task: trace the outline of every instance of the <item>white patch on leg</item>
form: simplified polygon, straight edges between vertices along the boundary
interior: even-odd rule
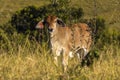
[[[69,53],[69,57],[71,58],[75,57],[73,55],[73,52],[71,50]]]
[[[57,50],[56,51],[56,55],[59,56],[60,56],[60,55],[62,51],[61,49]]]
[[[84,49],[84,58],[87,54],[87,52],[86,48],[82,48]]]
[[[77,52],[77,56],[80,61],[80,54],[78,53]]]

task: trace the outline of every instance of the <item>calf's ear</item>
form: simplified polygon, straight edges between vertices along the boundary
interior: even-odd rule
[[[44,23],[43,25],[44,20],[42,20],[39,22],[38,23],[35,28],[38,29],[43,29],[44,27]]]
[[[57,22],[60,26],[65,27],[65,23],[60,19],[57,19]]]

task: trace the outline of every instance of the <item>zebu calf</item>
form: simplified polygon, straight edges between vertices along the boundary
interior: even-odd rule
[[[64,22],[58,18],[54,16],[49,16],[47,17],[43,20],[39,22],[36,26],[36,28],[40,28],[40,29],[44,27],[48,27],[48,29],[50,33],[50,40],[52,47],[51,46],[52,50],[52,51],[54,54],[55,63],[57,64],[57,56],[60,56],[61,53],[63,53],[63,57],[62,62],[64,67],[64,71],[66,71],[68,63],[68,57],[73,57],[74,54],[78,52],[79,52],[80,49],[83,49],[84,50],[84,54],[83,59],[86,56],[90,49],[90,48],[92,41],[91,33],[90,29],[87,24],[84,23],[80,23],[72,25],[71,27],[65,26]],[[78,56],[79,58],[79,53]]]

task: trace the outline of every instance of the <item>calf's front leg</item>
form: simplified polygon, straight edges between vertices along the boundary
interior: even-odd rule
[[[63,71],[66,72],[68,66],[68,62],[69,52],[68,50],[64,50],[63,53],[63,60],[62,58],[63,62],[62,60],[63,67]]]
[[[53,50],[55,51],[54,54],[54,62],[57,67],[58,65],[58,55],[59,57],[62,52],[62,49],[55,49],[57,50]]]

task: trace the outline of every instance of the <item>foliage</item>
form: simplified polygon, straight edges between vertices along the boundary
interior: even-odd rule
[[[91,19],[90,20],[88,24],[92,29],[93,33],[93,37],[95,41],[96,44],[97,40],[101,37],[100,36],[104,35],[105,27],[105,19],[97,17],[95,20],[95,18]]]
[[[46,16],[49,15],[55,15],[61,18],[66,22],[71,14],[72,19],[73,18],[78,19],[82,16],[83,12],[81,8],[77,8],[73,7],[72,8],[68,6],[66,10],[66,8],[62,8],[61,5],[62,3],[58,4],[54,5],[56,4],[49,4],[49,5],[38,8],[37,8],[33,6],[29,6],[23,9],[18,12],[15,13],[12,17],[11,21],[12,25],[16,28],[18,32],[27,33],[31,31],[34,31],[35,30],[35,26],[39,20],[40,20]],[[67,14],[64,14],[65,13]]]
[[[98,50],[94,50],[96,49],[92,50],[91,50],[82,61],[81,64],[82,67],[87,66],[85,65],[89,66],[93,65],[95,60],[98,60],[100,56],[100,52],[99,54]]]
[[[36,30],[35,29],[36,24],[45,17],[49,15],[55,15],[59,17],[65,21],[63,22],[67,22],[68,21],[69,24],[72,21],[71,19],[73,19],[73,21],[76,20],[80,19],[80,18],[83,14],[83,10],[80,8],[71,7],[67,6],[69,5],[69,2],[63,1],[61,1],[57,3],[52,3],[41,7],[30,6],[26,7],[25,8],[21,10],[16,12],[12,17],[10,23],[11,21],[12,26],[16,29],[18,33],[22,33],[26,35],[30,34],[28,35],[30,35],[30,40],[33,37],[35,37],[37,41],[44,42],[49,42],[49,35],[47,29],[39,30],[39,32]],[[71,21],[67,20],[70,19]]]
[[[18,32],[22,32],[26,31],[27,33],[27,30],[31,30],[31,31],[35,30],[34,26],[36,25],[35,20],[37,17],[38,16],[40,16],[36,13],[39,13],[35,11],[37,11],[35,7],[31,6],[30,6],[26,8],[24,8],[24,9],[20,11],[15,13],[12,17],[11,22],[13,26],[15,26],[18,31]]]

